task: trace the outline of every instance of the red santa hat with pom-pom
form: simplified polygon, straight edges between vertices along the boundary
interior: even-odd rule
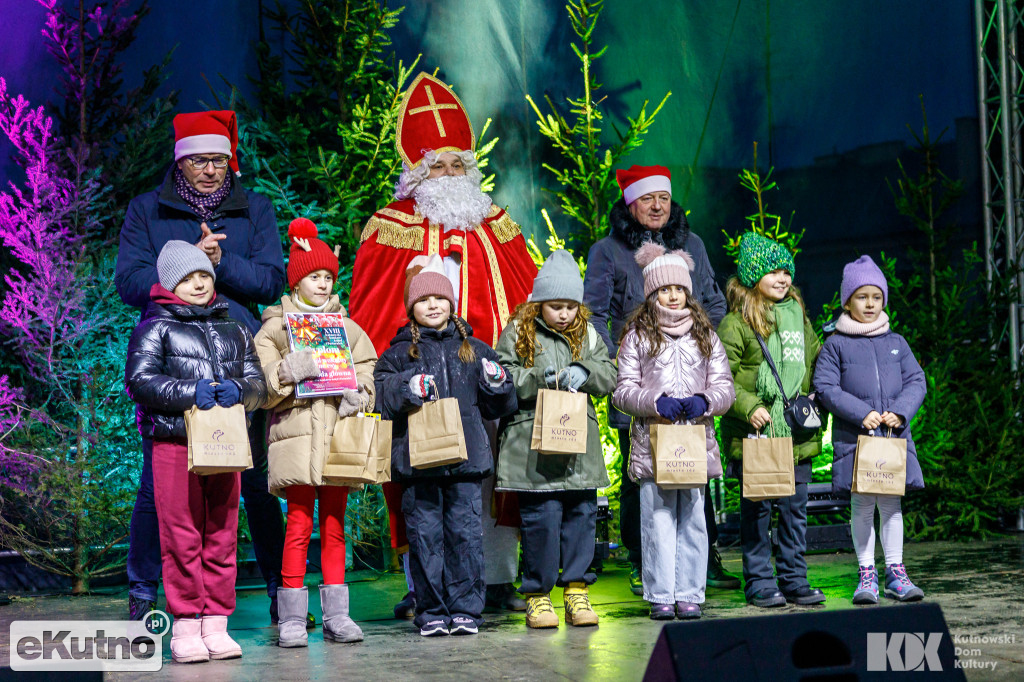
[[[221,154],[229,157],[229,166],[236,175],[241,175],[237,159],[238,131],[236,115],[234,111],[224,110],[187,113],[176,115],[173,121],[175,136],[174,162],[188,156],[207,154]]]
[[[664,246],[651,242],[647,242],[636,251],[634,258],[643,270],[645,299],[660,288],[671,285],[680,285],[685,287],[688,292],[692,292],[692,282],[691,273],[694,268],[694,262],[690,254],[683,250],[677,250],[668,252]]]
[[[290,289],[297,287],[298,282],[312,272],[323,269],[329,271],[337,280],[339,269],[339,260],[334,251],[324,242],[318,238],[318,229],[313,222],[305,218],[298,218],[289,223],[288,234],[290,246],[287,274]]]

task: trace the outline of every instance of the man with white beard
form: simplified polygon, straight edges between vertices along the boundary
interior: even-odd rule
[[[481,190],[482,177],[474,152],[475,139],[470,121],[460,100],[442,81],[421,72],[408,88],[399,111],[396,144],[404,167],[395,188],[395,201],[374,213],[364,228],[354,264],[349,303],[349,316],[368,333],[379,355],[387,349],[397,330],[408,322],[402,296],[407,265],[417,255],[441,254],[455,294],[455,313],[468,322],[475,337],[493,347],[516,307],[527,299],[537,272],[518,225]],[[517,597],[512,586],[517,572],[517,510],[502,514],[505,498],[498,494],[500,527],[489,512],[494,476],[484,480],[484,553],[489,605],[524,610],[526,603]],[[402,554],[408,549],[404,520],[400,511],[401,487],[385,483],[393,547]],[[413,617],[414,596],[411,591],[395,609],[396,617]]]

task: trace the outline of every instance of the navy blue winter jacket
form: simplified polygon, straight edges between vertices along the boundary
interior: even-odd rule
[[[402,327],[377,362],[374,372],[378,408],[384,419],[393,420],[392,445],[392,463],[393,477],[396,481],[437,478],[472,480],[484,478],[493,472],[493,457],[489,438],[484,426],[484,419],[498,419],[515,413],[518,408],[515,388],[507,371],[505,381],[499,388],[492,388],[485,379],[480,362],[483,358],[500,364],[497,353],[484,343],[474,338],[469,339],[477,357],[473,363],[465,363],[457,356],[462,340],[455,323],[450,321],[444,330],[436,330],[422,327],[418,347],[420,358],[414,360],[407,354],[413,335],[408,326]],[[434,375],[439,398],[454,397],[458,399],[468,454],[466,462],[423,469],[414,469],[410,466],[408,440],[408,413],[422,405],[424,401],[412,393],[409,384],[410,377],[421,373]]]
[[[833,416],[832,438],[834,446],[834,461],[832,469],[833,491],[837,493],[850,493],[857,436],[869,434],[862,426],[863,419],[873,410],[880,414],[889,411],[902,417],[903,427],[893,430],[893,437],[907,439],[907,490],[925,487],[909,424],[923,403],[926,393],[926,377],[904,338],[897,333],[889,332],[875,337],[847,335],[837,332],[825,341],[818,358],[814,375],[814,389],[823,405]],[[874,435],[888,435],[888,427],[883,426],[875,431]]]
[[[272,205],[266,197],[245,190],[235,178],[229,195],[206,222],[211,232],[227,235],[220,243],[223,255],[215,270],[218,301],[227,301],[231,318],[244,325],[254,336],[261,327],[256,304],[268,305],[277,302],[286,284],[281,243]],[[143,308],[149,301],[151,287],[158,281],[156,259],[167,240],[181,240],[194,244],[200,241],[202,233],[200,225],[203,221],[174,189],[172,164],[160,188],[136,197],[130,202],[121,232],[115,272],[116,288],[123,301],[130,306]]]

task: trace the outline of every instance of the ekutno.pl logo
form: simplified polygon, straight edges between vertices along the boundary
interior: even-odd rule
[[[153,610],[140,621],[13,621],[10,626],[10,665],[14,671],[160,671],[163,661],[163,640],[169,629],[171,620],[165,612]]]

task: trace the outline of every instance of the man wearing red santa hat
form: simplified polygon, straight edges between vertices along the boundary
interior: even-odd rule
[[[116,288],[125,304],[144,309],[150,299],[150,289],[158,280],[156,258],[167,241],[180,240],[197,245],[207,254],[216,274],[216,297],[228,303],[228,315],[255,335],[260,329],[257,304],[269,305],[278,300],[285,285],[285,267],[273,206],[267,198],[245,190],[238,181],[237,124],[234,111],[208,111],[176,115],[174,122],[175,137],[174,158],[160,187],[131,200],[121,232],[115,274]],[[250,433],[254,468],[241,473],[241,492],[253,540],[254,552],[271,600],[271,617],[276,623],[276,591],[279,583],[284,542],[283,522],[279,502],[267,490],[265,412],[257,411],[252,415]],[[129,580],[129,617],[139,620],[155,605],[161,572],[161,554],[153,496],[151,459],[154,433],[143,433],[143,470],[130,528],[127,568]]]
[[[374,213],[364,228],[354,266],[349,309],[352,319],[367,332],[379,354],[384,352],[398,329],[408,322],[402,296],[406,267],[416,255],[440,254],[455,293],[455,313],[470,323],[474,336],[493,347],[516,306],[527,299],[537,272],[518,225],[481,190],[482,176],[474,154],[475,138],[469,118],[459,98],[443,81],[421,72],[408,88],[400,107],[397,126],[397,149],[404,166],[395,189],[395,201]],[[517,570],[517,550],[514,528],[496,527],[493,520],[485,519],[484,544],[489,603],[524,610],[511,585]],[[393,546],[400,549],[406,545],[398,486],[384,485],[391,521]],[[395,610],[399,617],[412,613],[410,594]],[[494,477],[485,481],[484,504],[487,509]]]

